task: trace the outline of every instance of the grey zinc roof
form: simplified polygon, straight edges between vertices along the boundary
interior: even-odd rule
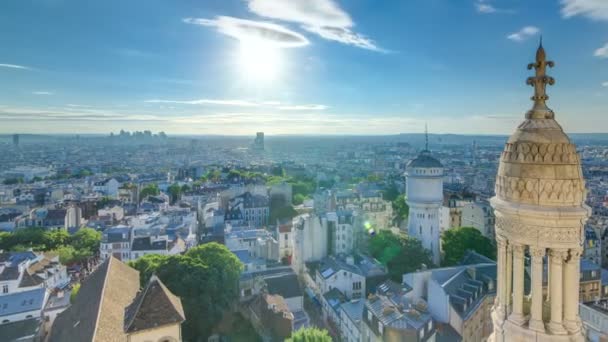
[[[284,298],[287,299],[295,297],[303,296],[303,291],[300,286],[296,273],[292,273],[273,277],[266,278],[265,281],[267,285],[267,289],[269,294],[276,295],[280,295]]]
[[[41,310],[44,304],[46,292],[46,288],[37,288],[37,289],[9,294],[0,296],[0,317],[26,312],[37,310]]]
[[[420,153],[420,155],[413,159],[407,164],[407,168],[439,168],[443,167],[440,161],[434,158],[428,150],[425,150]]]

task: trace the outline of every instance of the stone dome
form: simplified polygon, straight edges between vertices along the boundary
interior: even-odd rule
[[[545,66],[553,66],[553,62],[545,61],[545,54],[542,45],[537,53],[537,61],[527,67],[537,69],[536,76],[528,78],[527,83],[535,87],[535,95],[531,98],[535,102],[533,108],[526,114],[526,118],[519,126],[516,131],[508,140],[501,156],[495,187],[496,197],[502,201],[543,206],[580,206],[585,200],[585,186],[579,157],[575,146],[564,132],[561,126],[555,121],[553,111],[546,106],[545,101],[549,98],[545,93],[545,84],[553,84],[555,80],[545,74]]]
[[[442,168],[443,166],[440,161],[434,158],[429,151],[425,149],[417,157],[413,159],[407,164],[407,168]]]

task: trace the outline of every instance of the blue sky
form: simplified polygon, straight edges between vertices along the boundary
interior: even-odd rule
[[[532,61],[541,33],[549,58],[557,63],[550,72],[557,84],[549,89],[550,105],[567,132],[608,132],[608,0],[340,0],[179,0],[8,0],[0,2],[0,133],[108,133],[119,129],[165,131],[170,134],[252,134],[258,130],[271,134],[388,134],[423,131],[425,121],[433,133],[504,134],[512,132],[530,105],[531,88],[525,85],[527,63]]]

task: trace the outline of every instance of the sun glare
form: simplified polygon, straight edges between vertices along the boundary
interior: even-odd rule
[[[255,40],[256,41],[241,41],[240,45],[239,58],[240,71],[242,72],[244,77],[253,81],[271,81],[276,79],[281,69],[281,57],[280,50],[278,47]]]

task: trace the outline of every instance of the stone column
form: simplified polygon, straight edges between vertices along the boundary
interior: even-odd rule
[[[511,308],[513,297],[512,299],[513,269],[513,245],[510,241],[507,246],[506,253],[506,281],[505,292],[506,306],[505,306],[507,316],[511,312]]]
[[[508,319],[518,325],[523,325],[526,321],[523,311],[524,282],[524,254],[525,246],[521,245],[513,245],[512,249],[513,263],[513,295],[512,312]]]
[[[497,295],[498,303],[496,313],[501,321],[505,319],[506,309],[506,302],[505,298],[506,290],[506,251],[507,243],[505,238],[501,237],[497,237],[497,279]]]
[[[582,249],[571,249],[569,257],[565,264],[563,276],[565,288],[564,291],[564,324],[566,328],[570,333],[574,333],[580,330],[578,311],[579,310],[580,264],[580,257],[582,253]]]
[[[550,302],[551,318],[549,325],[549,330],[554,334],[566,334],[563,324],[563,306],[562,308],[564,290],[563,285],[563,262],[567,255],[567,250],[559,249],[550,249],[550,260],[549,264],[551,281],[550,286],[551,300]]]
[[[543,288],[542,283],[543,279],[543,258],[545,254],[545,248],[537,247],[530,247],[530,253],[532,257],[531,262],[531,306],[530,311],[531,315],[529,323],[529,328],[537,331],[544,332],[545,330],[544,324],[542,319],[543,303]]]

